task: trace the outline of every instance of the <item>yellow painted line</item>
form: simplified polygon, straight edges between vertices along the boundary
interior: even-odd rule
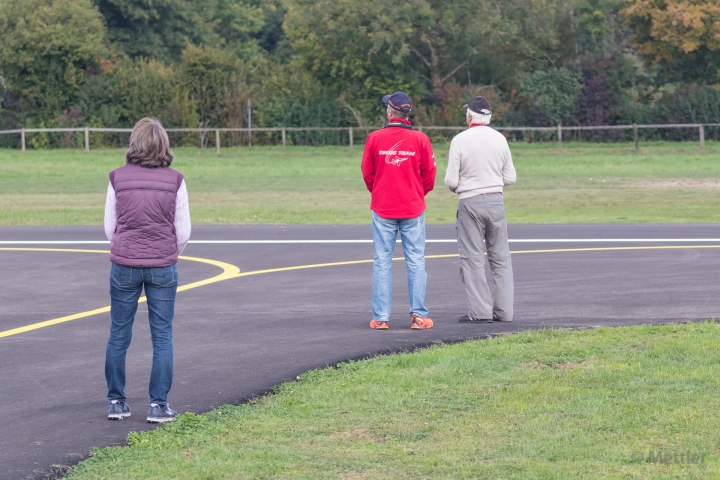
[[[286,267],[245,272],[238,274],[237,277],[241,277],[255,275],[271,273],[284,272],[297,270],[318,268],[349,265],[369,263],[373,263],[373,260],[357,260],[355,261],[348,261],[328,263],[303,265],[298,266]],[[403,258],[393,258],[393,260],[403,260]]]
[[[189,257],[181,256],[179,259],[209,264],[223,269],[222,273],[213,277],[178,287],[179,292],[231,279],[248,276],[308,269],[371,263],[373,259],[315,264],[242,272],[234,265],[224,262],[196,257]],[[719,249],[720,245],[708,245],[676,246],[608,247],[556,249],[511,251],[512,255],[536,253],[558,253],[604,251],[661,250],[676,249]],[[6,337],[103,313],[110,312],[110,306],[54,319],[0,332],[0,338]],[[109,251],[101,250],[68,249],[28,248],[0,248],[0,251],[31,251],[54,252],[95,253],[109,253]],[[444,254],[442,255],[427,255],[425,259],[457,258],[460,254]],[[393,261],[405,260],[403,257],[395,257]],[[138,302],[145,302],[147,297],[141,297]]]
[[[71,249],[49,248],[24,248],[6,247],[2,247],[0,251],[25,251],[58,252],[85,253],[101,253],[108,254],[111,252],[109,250],[81,249]]]
[[[107,306],[102,308],[97,309],[54,319],[33,324],[0,332],[0,338],[7,337],[46,327],[79,319],[99,314],[109,312],[111,307]]]
[[[236,277],[240,272],[239,268],[228,263],[214,260],[195,257],[180,256],[178,259],[208,264],[221,268],[224,271],[220,274],[210,278],[177,287],[179,292],[218,282]],[[21,327],[0,332],[0,338],[7,337],[50,326],[109,312],[110,306],[104,307],[71,315],[36,323]],[[0,248],[0,251],[25,251],[87,253],[97,253],[108,254],[111,252],[104,250],[70,249],[38,248]],[[139,298],[138,303],[142,303],[147,301],[147,297],[143,296]]]
[[[240,275],[240,268],[234,265],[224,262],[196,257],[180,256],[179,259],[183,260],[209,264],[220,268],[224,271],[216,276],[203,280],[184,285],[178,287],[177,291],[180,292],[192,289],[230,279],[235,278]],[[142,297],[143,301],[145,301],[146,297]]]

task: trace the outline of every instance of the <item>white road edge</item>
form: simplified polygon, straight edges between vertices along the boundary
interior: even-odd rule
[[[687,243],[720,242],[720,238],[602,238],[598,239],[580,238],[564,239],[509,239],[509,243]],[[362,239],[340,240],[329,239],[325,240],[190,240],[189,244],[355,244],[372,243],[372,239]],[[111,242],[104,240],[65,240],[29,241],[18,240],[14,241],[0,241],[0,245],[106,245]],[[456,243],[456,239],[427,239],[425,243]]]

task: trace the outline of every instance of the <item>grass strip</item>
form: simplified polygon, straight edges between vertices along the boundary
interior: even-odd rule
[[[307,372],[297,381],[278,386],[275,393],[240,406],[225,406],[203,415],[183,414],[177,423],[148,432],[129,434],[129,446],[95,450],[90,458],[74,468],[68,477],[74,480],[88,479],[383,478],[501,478],[505,479],[680,478],[717,478],[720,462],[719,372],[720,368],[720,327],[713,322],[695,324],[609,328],[581,331],[552,330],[534,331],[340,364],[337,368]]]
[[[566,143],[561,152],[551,144],[511,143],[519,183],[506,189],[505,200],[508,219],[511,223],[531,223],[720,222],[720,143],[708,142],[703,151],[693,143],[645,143],[637,153],[631,144],[596,144]],[[360,147],[352,154],[347,147],[289,147],[285,153],[281,147],[224,148],[221,157],[216,157],[214,149],[178,148],[173,165],[185,174],[190,197],[192,219],[195,224],[274,223],[279,224],[337,224],[370,223],[369,196],[360,173]],[[74,150],[0,151],[0,225],[101,225],[109,171],[123,164],[124,149],[105,149],[87,152]],[[426,221],[430,223],[453,223],[458,199],[443,184],[447,162],[448,144],[434,145],[438,169],[436,188],[428,195]]]

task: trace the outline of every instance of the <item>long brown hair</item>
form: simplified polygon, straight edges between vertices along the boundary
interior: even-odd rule
[[[143,167],[150,168],[160,168],[170,166],[174,158],[169,146],[169,139],[167,134],[160,121],[156,118],[147,117],[140,120],[136,123],[130,136],[129,147],[125,157],[126,163],[130,163],[139,164]]]

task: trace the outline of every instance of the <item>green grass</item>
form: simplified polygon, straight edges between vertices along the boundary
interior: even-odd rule
[[[630,144],[567,144],[561,152],[552,144],[511,144],[519,182],[505,191],[509,222],[720,222],[720,144],[710,142],[704,151],[692,143],[645,143],[638,154]],[[359,171],[361,148],[351,155],[347,147],[289,147],[285,153],[281,147],[226,148],[218,159],[213,149],[177,148],[174,166],[186,175],[194,223],[367,223],[369,219],[369,197]],[[101,223],[108,171],[122,165],[124,150],[107,149],[88,152],[72,150],[0,151],[0,225],[60,225]],[[436,189],[428,195],[427,223],[450,223],[454,222],[457,198],[443,186],[448,145],[435,145],[438,170]]]
[[[183,414],[177,423],[153,431],[129,435],[130,446],[98,450],[70,473],[73,480],[90,479],[393,478],[593,479],[717,478],[720,467],[720,349],[720,326],[708,322],[701,324],[613,328],[584,331],[545,330],[427,349],[408,354],[379,357],[301,375],[300,381],[283,384],[271,395],[240,406],[225,406],[204,415]],[[648,455],[686,453],[705,457],[702,464],[652,463]]]

